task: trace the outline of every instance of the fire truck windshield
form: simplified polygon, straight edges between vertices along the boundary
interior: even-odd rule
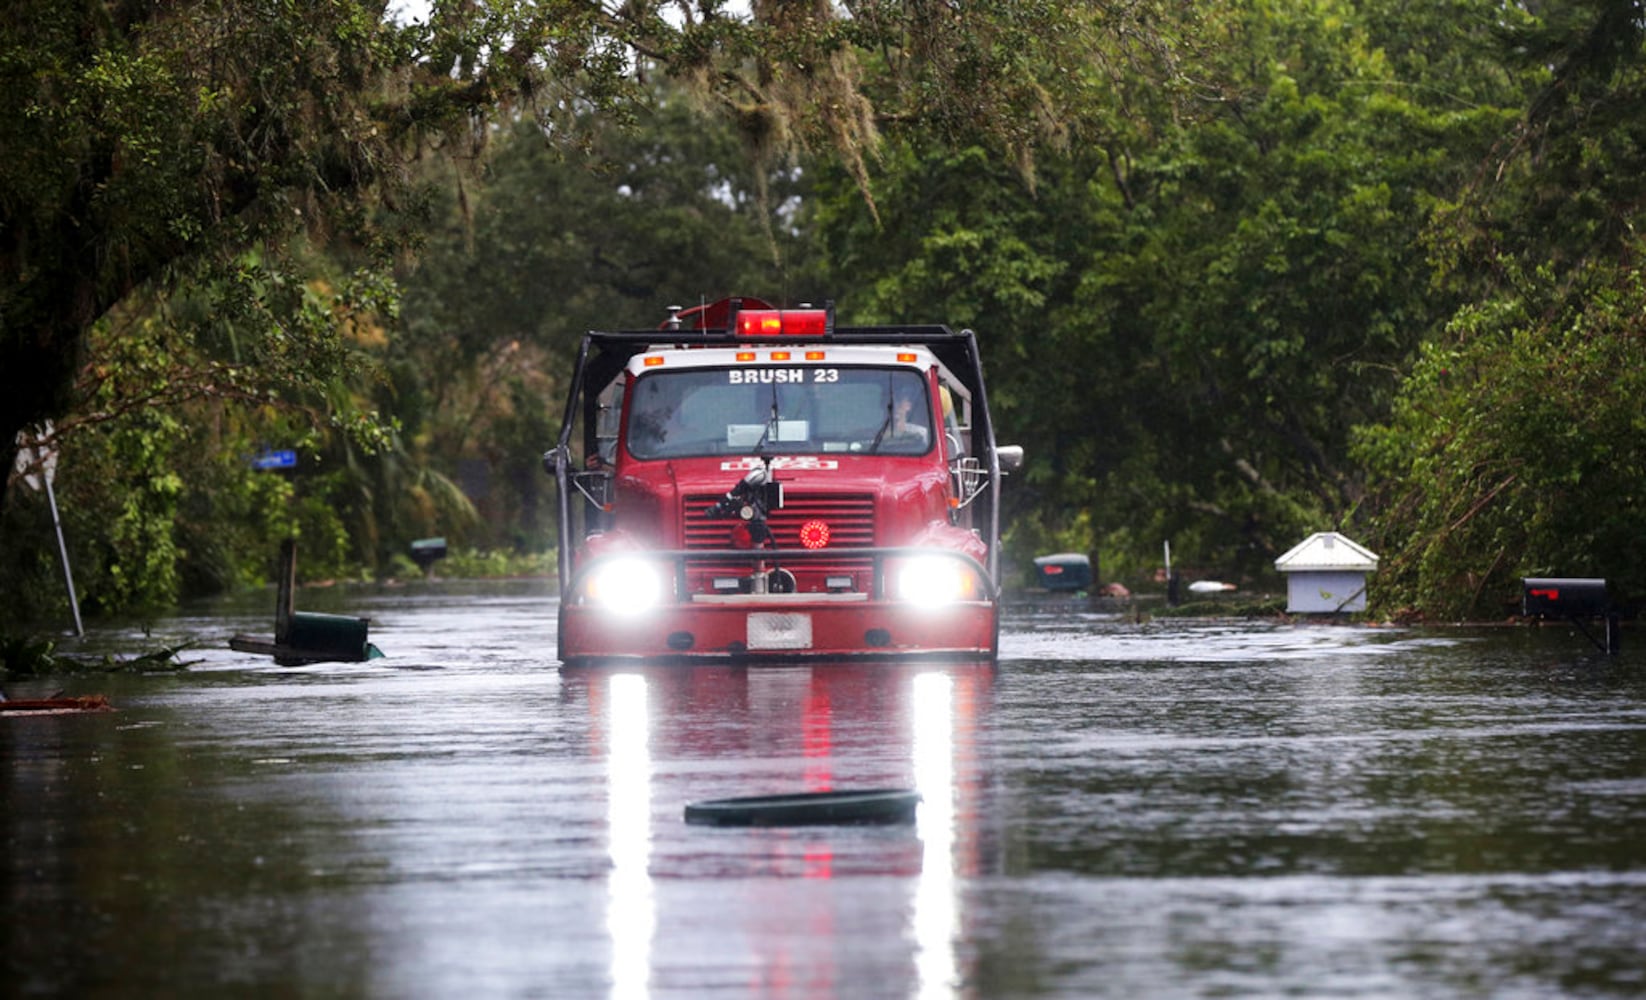
[[[924,375],[913,368],[742,365],[729,368],[696,368],[648,373],[638,377],[629,396],[626,439],[628,452],[637,460],[765,452],[789,454],[821,453],[926,454],[933,446],[932,409]]]

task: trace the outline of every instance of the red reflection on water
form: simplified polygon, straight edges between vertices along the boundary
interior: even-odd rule
[[[649,781],[628,786],[644,789],[653,827],[627,846],[641,882],[612,882],[638,905],[655,898],[647,887],[656,878],[700,880],[731,922],[729,939],[757,955],[747,989],[763,996],[817,996],[852,990],[854,971],[841,963],[840,945],[862,931],[850,915],[862,904],[861,890],[829,888],[838,878],[906,879],[909,935],[918,995],[941,994],[971,973],[953,946],[966,935],[960,880],[984,871],[987,835],[979,828],[988,781],[982,746],[994,675],[993,665],[936,666],[843,664],[780,668],[686,667],[563,672],[562,698],[586,698],[589,746],[596,757],[611,757],[615,737],[613,680],[636,674],[645,685],[641,724],[649,750]],[[854,788],[915,787],[925,799],[918,827],[904,833],[821,826],[743,831],[692,829],[660,802]],[[646,920],[613,922],[635,937],[621,953],[650,962]],[[697,916],[657,911],[655,927]],[[616,913],[629,913],[629,904],[613,895]],[[801,892],[796,879],[816,888]]]
[[[812,792],[827,791],[833,789],[832,750],[832,719],[830,695],[826,684],[821,684],[815,672],[803,708],[802,726],[803,752],[806,763],[803,781],[806,790]],[[804,851],[806,878],[830,878],[833,873],[833,851],[826,841],[810,843]]]
[[[801,725],[805,763],[804,785],[807,791],[827,791],[833,787],[832,761],[832,718],[830,692],[827,685],[820,682],[815,673],[804,704]]]

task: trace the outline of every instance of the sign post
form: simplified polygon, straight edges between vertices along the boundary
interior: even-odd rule
[[[27,486],[37,490],[43,487],[47,497],[57,541],[66,588],[73,617],[76,637],[83,636],[84,631],[63,530],[53,488],[57,455],[54,449],[48,449],[39,440],[50,435],[51,427],[49,421],[38,435],[19,433],[17,440],[18,450],[16,465]]]

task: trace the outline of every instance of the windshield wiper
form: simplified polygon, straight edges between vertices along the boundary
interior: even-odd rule
[[[890,428],[892,424],[894,415],[892,406],[888,405],[886,416],[876,433],[868,449],[869,454],[875,453],[884,436]]]
[[[894,419],[896,402],[893,389],[892,376],[888,373],[886,388],[887,400],[886,415],[875,435],[868,449],[868,453],[872,454],[877,452],[878,447],[886,433],[891,427]]]
[[[779,422],[779,410],[776,385],[772,384],[771,403],[769,416],[762,434],[753,447],[750,453],[757,456],[765,454],[763,449]]]

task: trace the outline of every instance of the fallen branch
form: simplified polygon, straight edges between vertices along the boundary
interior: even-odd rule
[[[1511,475],[1478,500],[1462,515],[1447,528],[1445,533],[1449,534],[1461,527],[1474,517],[1502,491],[1518,479],[1518,472]]]

